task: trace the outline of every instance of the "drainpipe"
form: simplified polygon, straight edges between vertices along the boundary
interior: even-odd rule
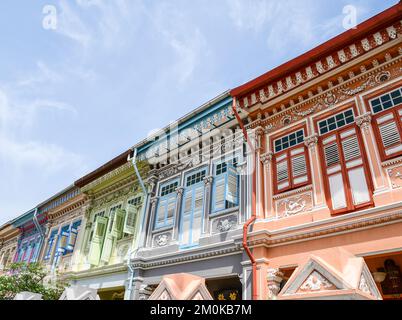
[[[137,152],[137,148],[134,148],[133,153],[133,157],[128,156],[127,160],[132,162],[137,177],[143,192],[146,196],[144,203],[142,207],[141,218],[140,229],[138,233],[136,242],[138,243],[139,238],[138,238],[141,234],[146,212],[146,205],[148,201],[149,194],[144,184],[138,169],[136,162]],[[128,289],[127,288],[128,293],[128,297],[132,298],[131,297],[133,288],[132,281],[133,283],[134,274],[134,270],[131,264],[131,258],[132,254],[138,252],[139,248],[135,249],[137,250],[132,250],[132,248],[131,247],[128,254],[127,265],[128,269],[130,273],[130,279]]]
[[[45,236],[41,226],[40,225],[38,221],[37,214],[38,216],[38,208],[35,208],[35,212],[33,216],[33,221],[35,225],[35,226],[38,231],[40,235],[40,240],[38,248],[38,254],[36,258],[38,260],[35,262],[39,262],[40,253],[41,247],[43,243],[44,239]]]
[[[257,300],[258,296],[257,291],[257,279],[256,275],[257,271],[256,261],[247,243],[248,233],[248,229],[250,225],[256,220],[256,199],[255,195],[256,181],[255,174],[253,171],[252,176],[252,188],[251,211],[251,217],[247,220],[243,226],[243,239],[242,243],[243,247],[247,254],[251,262],[252,266],[252,300]],[[250,140],[249,140],[247,132],[241,119],[236,109],[236,99],[237,98],[233,97],[232,105],[232,109],[237,120],[242,130],[245,139],[251,151],[252,159],[255,168],[256,152]]]

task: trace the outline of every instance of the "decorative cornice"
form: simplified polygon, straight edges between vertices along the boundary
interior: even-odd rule
[[[382,63],[372,64],[371,69],[367,70],[370,66],[361,65],[362,72],[358,75],[350,74],[348,80],[341,80],[338,84],[330,86],[324,91],[319,85],[316,94],[310,89],[308,99],[302,99],[297,103],[291,104],[292,100],[289,100],[289,107],[286,108],[283,103],[279,111],[274,107],[272,115],[268,115],[262,120],[258,119],[247,125],[246,128],[251,128],[257,126],[265,126],[268,133],[280,127],[285,126],[302,119],[309,115],[327,108],[330,108],[342,101],[353,96],[353,95],[361,92],[367,88],[383,83],[391,79],[391,75],[398,76],[401,72],[399,67],[392,69],[391,72],[383,70],[402,61],[402,48],[396,57],[390,60],[386,60]],[[354,89],[349,89],[347,87],[359,81],[364,81]],[[303,108],[309,105],[311,105],[308,109],[304,110]],[[387,54],[383,52],[383,57]]]
[[[63,274],[67,277],[75,280],[97,276],[109,274],[114,274],[120,272],[124,272],[128,269],[126,264],[122,262],[123,263],[113,264],[115,265],[102,266],[82,271],[77,272],[71,271]]]
[[[402,28],[401,21],[384,28],[380,31],[355,41],[354,43],[332,53],[325,57],[313,62],[309,65],[301,69],[283,77],[283,78],[267,84],[257,89],[238,100],[240,108],[249,108],[258,103],[265,103],[316,78],[329,72],[359,57],[363,56],[369,52],[393,41],[397,42],[397,38],[402,32]]]
[[[301,241],[305,241],[319,237],[332,236],[335,234],[347,232],[357,231],[364,228],[371,227],[379,227],[384,224],[402,222],[402,211],[397,211],[391,213],[387,212],[383,214],[372,217],[364,217],[357,220],[347,220],[340,223],[327,226],[320,226],[310,231],[306,229],[310,226],[307,223],[304,228],[296,233],[286,234],[282,236],[280,235],[274,235],[267,233],[257,239],[252,239],[248,241],[250,247],[261,246],[261,245],[270,247],[273,246],[289,244],[289,243]],[[253,237],[253,233],[248,236]],[[254,236],[258,236],[255,233]]]
[[[386,161],[385,161],[381,163],[382,167],[389,167],[393,165],[402,163],[402,156],[400,157],[399,157]]]
[[[132,260],[132,266],[135,268],[141,268],[145,269],[175,264],[184,263],[191,261],[202,260],[202,259],[218,257],[223,255],[240,253],[244,249],[240,243],[231,243],[231,245],[222,248],[205,251],[197,253],[186,254],[182,253],[178,254],[178,252],[171,254],[176,256],[175,257],[169,258],[151,258],[137,257]]]

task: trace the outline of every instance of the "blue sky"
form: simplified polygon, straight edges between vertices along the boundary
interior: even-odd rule
[[[172,0],[168,1],[130,0],[82,0],[48,1],[5,0],[0,2],[0,38],[2,43],[0,51],[0,224],[28,210],[147,136],[152,131],[164,126],[222,92],[245,82],[294,57],[342,32],[343,6],[350,4],[357,8],[357,21],[361,22],[391,6],[398,1],[363,0],[359,1],[293,0],[284,1],[242,0]],[[45,5],[53,5],[57,11],[57,29],[44,29],[42,23],[45,16],[42,11]]]

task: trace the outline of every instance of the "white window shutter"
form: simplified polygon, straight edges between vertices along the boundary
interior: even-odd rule
[[[94,231],[92,239],[90,246],[88,258],[89,263],[93,265],[98,265],[99,263],[101,253],[106,232],[108,220],[108,218],[106,217],[97,216],[95,223]]]
[[[278,191],[282,191],[281,190],[286,188],[290,186],[289,177],[289,172],[287,156],[285,153],[284,155],[280,157],[280,161],[277,157],[276,164],[276,169],[277,187]]]
[[[402,151],[402,146],[401,137],[399,132],[397,123],[398,119],[395,119],[395,116],[393,112],[390,112],[376,119],[377,124],[385,154],[386,156],[390,156],[395,153]]]
[[[193,208],[193,191],[192,189],[188,189],[184,191],[183,202],[183,209],[181,226],[180,235],[180,241],[181,245],[185,245],[190,244],[191,238],[191,216]]]

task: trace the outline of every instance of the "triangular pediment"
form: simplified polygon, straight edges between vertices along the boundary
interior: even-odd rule
[[[297,290],[296,293],[311,292],[329,290],[334,290],[338,289],[334,284],[325,277],[319,272],[316,270],[314,270],[301,285]]]
[[[334,290],[346,289],[348,286],[337,274],[317,257],[312,256],[307,263],[296,269],[294,274],[289,280],[281,292],[283,295],[287,294],[304,293]]]

